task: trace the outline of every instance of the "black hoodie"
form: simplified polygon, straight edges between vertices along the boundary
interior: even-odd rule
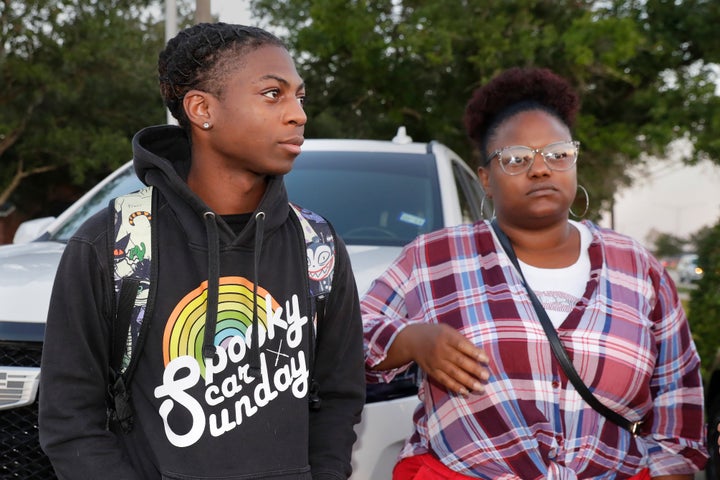
[[[180,127],[164,126],[144,128],[133,138],[134,168],[143,183],[154,186],[153,220],[156,224],[153,237],[158,274],[152,281],[154,292],[145,343],[130,387],[136,425],[129,434],[113,433],[105,427],[111,318],[115,314],[109,213],[105,209],[83,225],[67,245],[55,281],[46,330],[40,390],[40,441],[61,479],[346,479],[350,473],[350,456],[364,400],[364,372],[361,322],[356,289],[345,247],[337,237],[334,278],[325,316],[318,328],[316,349],[310,313],[305,245],[299,221],[290,210],[282,177],[269,177],[267,190],[255,212],[240,219],[247,222],[238,234],[195,195],[184,182],[190,166],[189,141]],[[311,376],[319,383],[321,409],[309,410],[307,397]],[[212,337],[216,346],[214,360],[204,360],[202,352]],[[205,304],[217,305],[217,315],[205,315]]]

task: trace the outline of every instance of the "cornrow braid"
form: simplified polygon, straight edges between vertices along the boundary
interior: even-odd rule
[[[182,127],[188,129],[189,122],[183,107],[183,100],[188,91],[197,89],[221,96],[226,74],[238,67],[238,58],[262,46],[273,45],[286,48],[283,42],[273,34],[256,27],[217,22],[196,24],[181,31],[173,38],[169,40],[164,50],[160,52],[158,60],[158,72],[160,91],[166,106]]]
[[[508,118],[520,112],[531,110],[543,110],[564,122],[570,129],[573,125],[580,105],[579,96],[567,80],[544,68],[525,68],[515,67],[502,72],[483,86],[475,90],[466,107],[464,119],[467,134],[478,148],[483,165],[487,162],[487,144],[499,126]]]

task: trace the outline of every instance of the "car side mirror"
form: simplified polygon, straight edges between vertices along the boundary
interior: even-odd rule
[[[15,233],[13,240],[13,244],[19,244],[31,242],[43,234],[51,223],[55,221],[56,217],[43,217],[35,219],[29,220],[21,223]]]

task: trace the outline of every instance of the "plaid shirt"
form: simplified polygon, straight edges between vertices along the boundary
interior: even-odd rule
[[[424,376],[419,393],[420,403],[414,415],[415,431],[399,456],[404,457],[431,452],[447,466],[465,475],[491,479],[525,479],[626,478],[648,465],[652,476],[694,472],[703,466],[708,455],[704,445],[703,396],[698,357],[674,284],[659,262],[634,240],[585,221],[594,236],[588,251],[592,268],[585,292],[557,331],[580,376],[602,402],[631,421],[645,419],[643,436],[636,438],[592,409],[576,392],[553,355],[546,336],[518,274],[486,221],[442,230],[420,237],[408,245],[383,275],[375,281],[362,301],[367,367],[381,363],[396,335],[407,325],[417,323],[444,323],[454,327],[488,353],[490,376],[484,392],[465,397],[451,393]],[[389,381],[402,369],[382,373],[367,371],[368,381]]]

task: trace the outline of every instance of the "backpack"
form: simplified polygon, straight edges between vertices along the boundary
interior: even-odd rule
[[[116,303],[116,309],[112,324],[110,352],[110,383],[108,387],[108,430],[116,422],[126,434],[133,429],[133,411],[128,387],[133,376],[144,342],[144,333],[149,322],[144,322],[145,317],[150,318],[154,301],[152,283],[157,276],[157,263],[152,262],[157,247],[152,241],[154,225],[152,221],[153,188],[149,186],[138,191],[118,197],[110,202],[111,243],[114,276],[113,280]],[[313,365],[317,341],[318,325],[322,322],[334,272],[335,248],[334,234],[330,225],[323,217],[309,210],[290,203],[290,209],[299,221],[306,246],[309,297],[311,301],[311,315],[313,327],[310,389],[308,395],[311,409],[316,410],[320,408],[319,386],[312,377]]]

